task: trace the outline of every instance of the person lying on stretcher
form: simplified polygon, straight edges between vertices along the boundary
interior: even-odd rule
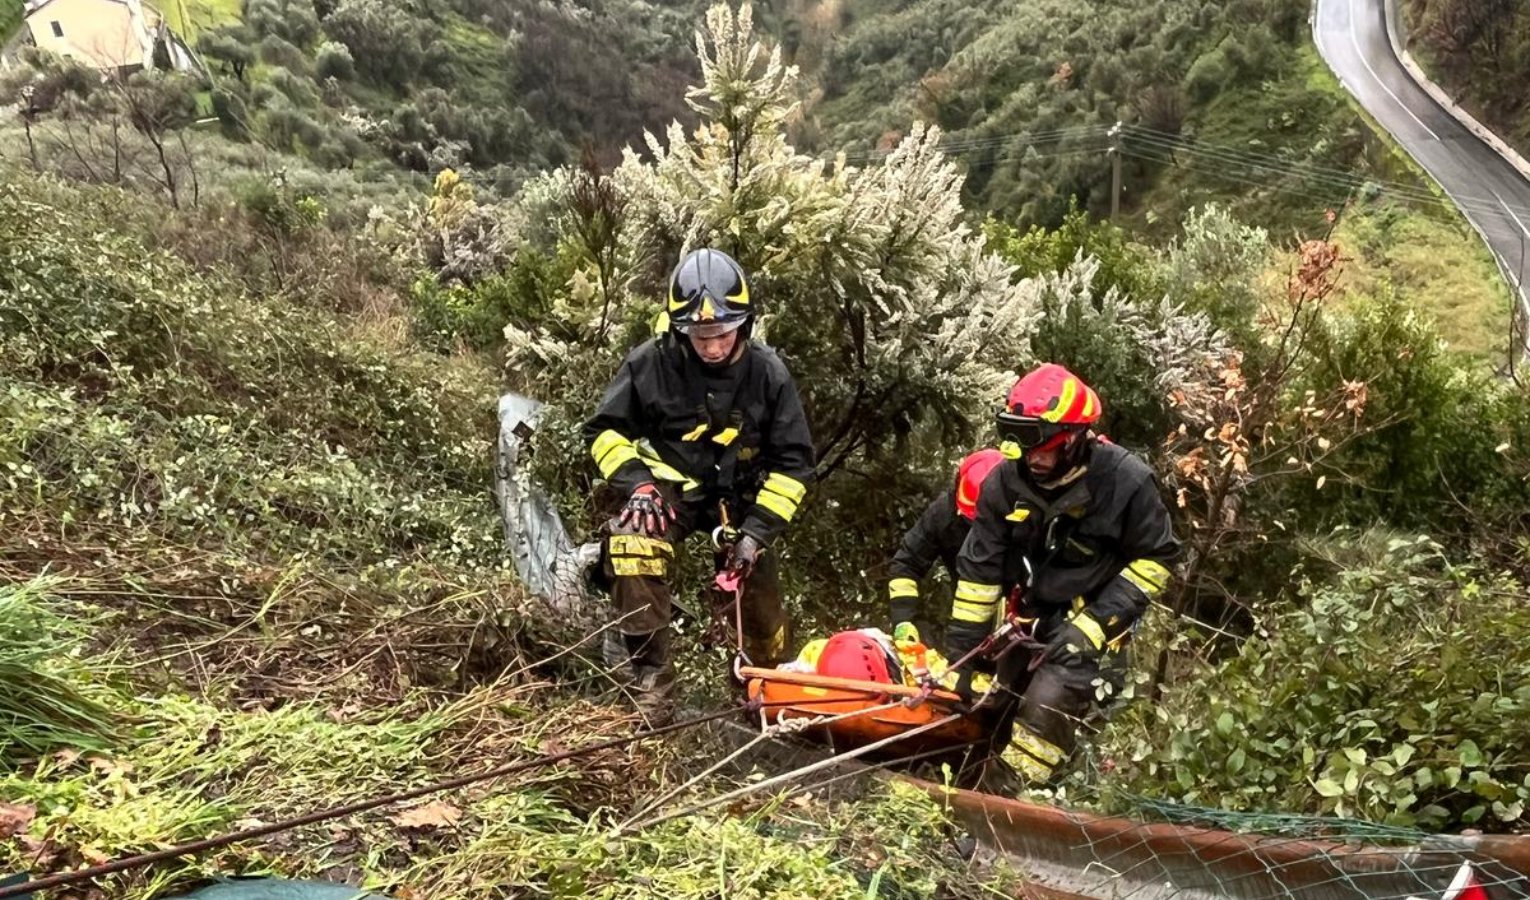
[[[958,672],[951,670],[948,660],[937,650],[922,643],[916,635],[894,639],[877,627],[839,632],[827,638],[818,638],[806,644],[796,659],[778,666],[778,670],[873,682],[921,687],[930,679],[946,690],[956,690]],[[989,689],[988,676],[979,674],[973,677],[973,689],[980,694]]]

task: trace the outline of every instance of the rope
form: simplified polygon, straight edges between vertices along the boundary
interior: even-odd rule
[[[185,856],[192,855],[317,823],[347,816],[524,771],[540,768],[580,756],[615,748],[641,740],[683,730],[739,713],[738,707],[731,707],[692,719],[563,752],[505,765],[482,772],[401,792],[322,810],[261,826],[117,860],[85,869],[52,875],[39,880],[0,888],[0,899],[27,895]],[[745,709],[757,709],[757,704],[747,703]]]
[[[876,706],[833,715],[822,714],[808,718],[787,719],[785,708],[776,714],[776,723],[762,728],[761,732],[749,741],[711,766],[650,802],[623,822],[618,828],[626,828],[640,817],[649,813],[702,780],[710,776],[764,741],[785,733],[799,733],[808,729],[855,717],[888,710],[901,705],[903,701],[899,700]],[[773,706],[786,705],[782,701],[768,705]],[[835,700],[818,702],[843,702]],[[763,705],[761,715],[765,716]]]
[[[615,832],[619,835],[629,834],[677,818],[688,816],[720,804],[727,803],[756,792],[765,790],[866,754],[883,747],[947,724],[962,717],[962,713],[953,713],[905,732],[900,733],[863,746],[847,753],[832,756],[809,765],[797,768],[765,780],[645,821],[635,826],[626,823]]]

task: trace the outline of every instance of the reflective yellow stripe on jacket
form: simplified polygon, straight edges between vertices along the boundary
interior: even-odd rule
[[[958,621],[981,624],[989,624],[993,621],[1000,594],[1000,586],[958,580],[952,611],[952,618]]]
[[[614,430],[607,430],[600,433],[592,443],[591,452],[603,478],[609,480],[626,463],[638,458],[638,454],[634,443]]]
[[[1149,559],[1138,559],[1131,562],[1121,571],[1120,575],[1141,590],[1150,601],[1158,598],[1167,586],[1171,576],[1170,571],[1160,563]]]
[[[906,578],[894,578],[889,581],[889,599],[896,599],[910,597],[918,597],[918,585],[914,579]]]
[[[792,520],[806,493],[806,486],[798,480],[779,473],[769,473],[756,498],[756,503],[788,522]]]

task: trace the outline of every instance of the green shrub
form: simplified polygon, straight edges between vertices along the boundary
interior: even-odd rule
[[[320,81],[332,77],[342,81],[348,81],[355,77],[355,63],[350,51],[345,45],[327,40],[318,49],[315,61],[316,76]]]
[[[1446,350],[1429,319],[1387,291],[1376,297],[1356,299],[1341,315],[1329,316],[1313,343],[1314,364],[1305,386],[1319,390],[1367,372],[1366,415],[1376,429],[1338,449],[1325,466],[1329,478],[1321,491],[1310,480],[1296,498],[1304,518],[1313,524],[1362,523],[1378,517],[1400,527],[1432,530],[1457,539],[1476,533],[1478,540],[1523,537],[1530,529],[1530,518],[1525,509],[1526,450],[1530,447],[1530,391],[1478,368],[1469,359]]]
[[[1325,813],[1434,828],[1516,828],[1530,794],[1525,764],[1530,741],[1530,586],[1472,565],[1457,565],[1429,538],[1335,535],[1317,545],[1338,571],[1332,577],[1299,579],[1301,600],[1262,617],[1256,632],[1233,658],[1183,671],[1157,705],[1139,704],[1117,723],[1107,745],[1119,765],[1110,783],[1143,795],[1232,810]]]
[[[0,532],[39,522],[60,536],[99,534],[157,535],[184,546],[242,548],[261,558],[304,552],[348,566],[424,557],[486,563],[497,557],[499,538],[487,492],[489,443],[493,435],[493,385],[477,367],[404,353],[350,331],[317,305],[248,296],[216,275],[199,276],[166,254],[148,250],[85,196],[43,182],[0,185],[0,465]]]
[[[1234,66],[1228,58],[1222,47],[1219,46],[1204,53],[1196,59],[1187,72],[1184,81],[1185,92],[1196,102],[1203,104],[1212,100],[1231,82],[1235,73]]]
[[[106,748],[115,726],[113,713],[98,699],[98,691],[90,687],[88,666],[72,655],[86,632],[85,621],[61,616],[50,604],[51,580],[37,579],[21,584],[0,585],[0,768],[6,768],[19,756],[39,756],[61,748],[96,750]]]

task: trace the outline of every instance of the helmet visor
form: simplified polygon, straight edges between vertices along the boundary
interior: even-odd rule
[[[1052,422],[1029,416],[1020,416],[1002,411],[997,414],[997,430],[1001,440],[1013,442],[1026,451],[1040,448],[1066,433],[1082,430],[1081,426]]]
[[[674,326],[680,334],[701,339],[712,339],[719,338],[736,331],[743,325],[745,319],[741,317],[731,321],[680,322]]]

